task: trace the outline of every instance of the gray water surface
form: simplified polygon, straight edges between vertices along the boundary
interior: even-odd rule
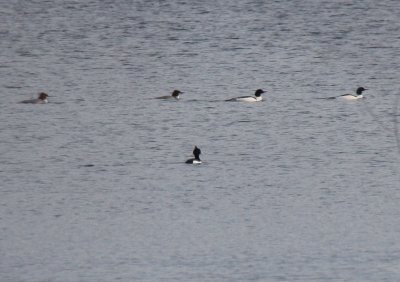
[[[400,2],[395,0],[371,1],[141,1],[0,1],[0,157],[0,281],[28,281],[310,281],[400,281],[400,157],[399,130]],[[228,98],[253,94],[258,87],[266,90],[264,102],[251,104],[223,102]],[[355,90],[359,86],[366,86],[365,99],[347,102],[322,99]],[[18,104],[41,91],[49,92],[51,103],[44,105]],[[191,156],[194,144],[201,148],[203,164],[191,167],[183,162]],[[170,94],[174,88],[184,92],[180,101],[164,101],[151,98]]]

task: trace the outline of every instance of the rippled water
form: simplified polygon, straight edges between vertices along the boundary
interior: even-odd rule
[[[0,11],[0,157],[0,281],[365,281],[398,281],[400,277],[400,153],[399,128],[400,2],[395,0],[373,1],[117,1],[2,1]],[[262,103],[246,104],[223,102],[227,98],[252,94],[257,87],[267,90]],[[353,91],[358,85],[368,88],[365,99],[353,102],[321,99]],[[34,96],[42,90],[52,95],[48,105],[25,105],[17,102]],[[184,165],[195,144],[201,148],[203,164],[199,166]],[[184,92],[181,102],[151,99],[171,92],[174,88]]]

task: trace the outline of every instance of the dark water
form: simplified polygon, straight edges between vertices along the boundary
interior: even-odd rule
[[[400,277],[400,160],[399,127],[400,2],[396,1],[117,1],[3,1],[0,10],[0,180],[0,281],[325,281],[398,281]],[[252,104],[227,103],[222,100],[253,93],[258,87],[267,90],[264,102]],[[352,91],[359,86],[367,87],[366,99],[350,102],[320,99]],[[48,105],[24,105],[17,102],[33,97],[42,90],[51,94]],[[183,164],[190,157],[194,145],[201,147],[204,164],[194,167]],[[174,88],[185,92],[180,102],[159,101],[150,98],[169,94]]]

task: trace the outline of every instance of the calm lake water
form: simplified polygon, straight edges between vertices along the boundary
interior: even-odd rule
[[[400,281],[400,143],[399,130],[400,4],[398,0],[334,1],[307,0],[281,1],[187,1],[183,0],[161,1],[0,1],[0,254],[0,278],[1,282],[155,281]],[[264,102],[249,104],[223,102],[228,98],[253,94],[258,87],[266,90]],[[365,99],[350,102],[322,99],[355,90],[359,86],[366,86]],[[42,90],[51,94],[47,105],[25,105],[17,102],[37,96]],[[194,144],[201,148],[203,164],[195,167],[183,162],[191,156]],[[170,94],[174,88],[184,92],[180,101],[164,101],[151,98]]]

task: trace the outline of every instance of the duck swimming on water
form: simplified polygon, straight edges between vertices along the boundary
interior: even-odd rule
[[[158,97],[154,98],[156,99],[162,99],[171,100],[169,99],[175,100],[179,100],[180,98],[180,94],[184,93],[178,90],[174,90],[171,95]]]
[[[335,97],[331,97],[328,99],[333,99],[350,100],[356,100],[360,99],[364,97],[362,93],[367,90],[369,90],[363,87],[358,87],[355,94],[345,94]]]
[[[201,155],[201,151],[196,145],[193,151],[194,158],[189,159],[184,163],[189,164],[200,164],[202,163],[199,157],[200,153]]]
[[[46,93],[42,92],[40,94],[39,92],[38,98],[34,99],[26,100],[21,101],[20,103],[29,104],[44,104],[48,103],[48,101],[47,97],[49,97],[50,96]]]
[[[266,92],[265,91],[261,89],[257,89],[255,92],[254,96],[244,96],[233,98],[226,100],[227,101],[247,102],[259,102],[263,100],[262,96],[261,95]]]

